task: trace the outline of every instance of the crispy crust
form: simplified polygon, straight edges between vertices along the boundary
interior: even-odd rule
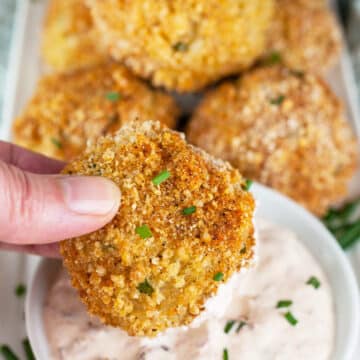
[[[106,134],[114,132],[127,121],[135,119],[144,120],[154,117],[170,127],[175,126],[179,110],[173,99],[161,91],[153,90],[140,80],[136,79],[125,67],[113,63],[109,63],[77,71],[72,73],[51,75],[44,78],[39,82],[37,90],[22,115],[14,122],[13,131],[15,143],[52,157],[67,160],[74,158],[85,148],[87,140]],[[116,92],[119,96],[119,100],[111,101],[106,97],[109,92]]]
[[[198,90],[226,75],[236,73],[250,66],[265,49],[266,32],[272,15],[273,0],[205,0],[92,0],[88,0],[96,26],[102,34],[104,42],[108,45],[110,53],[114,58],[122,61],[138,75],[152,80],[153,84],[180,91],[191,91]]]
[[[45,62],[55,69],[62,71],[67,71],[98,64],[105,61],[107,58],[105,47],[100,40],[100,36],[94,26],[89,9],[85,5],[85,0],[51,0],[46,17],[44,27],[42,42],[42,54]]]
[[[325,73],[331,66],[335,64],[339,57],[342,44],[342,39],[340,27],[333,13],[328,7],[327,2],[323,0],[276,0],[276,12],[269,30],[269,37],[267,49],[267,53],[280,52],[283,63],[290,68],[318,73]]]
[[[253,70],[235,82],[228,82],[207,94],[193,116],[188,129],[189,141],[203,148],[210,153],[229,161],[246,176],[275,188],[299,202],[316,214],[322,215],[329,205],[347,192],[347,182],[355,171],[357,147],[349,125],[345,120],[340,102],[325,83],[317,75],[301,74],[279,67],[268,67]]]
[[[249,192],[242,189],[244,181],[240,174],[227,163],[212,158],[200,150],[188,145],[180,134],[161,126],[159,122],[130,123],[121,128],[115,136],[104,137],[88,147],[84,154],[67,166],[64,172],[69,174],[100,175],[111,179],[120,187],[122,194],[121,206],[113,221],[100,230],[88,235],[62,242],[60,246],[65,265],[71,276],[73,285],[78,289],[82,300],[92,314],[99,316],[104,323],[124,328],[130,335],[153,336],[167,328],[188,324],[203,310],[205,300],[216,293],[218,286],[222,283],[213,280],[214,273],[223,272],[225,281],[235,272],[248,265],[253,256],[254,234],[253,222],[254,200]],[[170,171],[170,177],[157,187],[151,180],[164,169]],[[137,235],[136,227],[147,224],[154,236],[144,239]],[[146,279],[155,291],[150,295],[140,292],[138,286]],[[183,208],[196,205],[196,212],[188,216],[182,213]]]

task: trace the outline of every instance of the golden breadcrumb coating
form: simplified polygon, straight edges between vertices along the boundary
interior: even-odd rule
[[[268,185],[291,197],[319,216],[323,214],[329,205],[347,192],[347,182],[354,172],[356,165],[356,144],[348,123],[344,118],[342,106],[337,98],[323,81],[315,75],[301,73],[276,66],[256,69],[246,74],[235,82],[227,82],[207,94],[192,118],[188,130],[189,141],[201,147],[213,155],[227,160],[240,170],[243,175]]]
[[[122,61],[140,76],[151,79],[153,84],[182,92],[198,90],[226,75],[236,73],[250,66],[259,55],[265,50],[266,34],[273,11],[273,0],[160,0],[88,0],[95,24],[101,33],[110,53],[114,58]]]
[[[98,175],[112,179],[119,187],[122,194],[121,206],[115,218],[102,229],[91,234],[62,242],[60,246],[65,265],[71,276],[73,285],[78,289],[82,300],[87,306],[90,313],[99,316],[104,323],[123,328],[131,335],[152,336],[168,328],[188,324],[203,310],[205,300],[216,293],[218,286],[234,273],[250,263],[253,256],[254,234],[253,222],[254,200],[251,194],[243,188],[245,183],[239,172],[226,163],[211,157],[202,151],[187,144],[181,134],[161,126],[159,122],[148,121],[143,123],[132,122],[124,125],[117,134],[100,138],[96,143],[91,144],[81,156],[67,166],[64,172],[69,174]],[[167,174],[159,185],[153,183],[159,174],[164,175],[165,170]]]
[[[126,68],[118,64],[109,63],[71,73],[50,75],[42,79],[39,83],[36,91],[23,113],[15,122],[13,128],[14,139],[17,144],[52,157],[65,160],[72,159],[84,150],[87,140],[106,134],[115,132],[127,121],[136,119],[143,120],[155,118],[170,127],[175,126],[179,110],[173,99],[169,96],[160,91],[153,90],[142,81],[133,76]]]
[[[311,71],[317,73],[325,73],[338,60],[342,43],[342,39],[340,27],[331,10],[328,8],[327,1],[321,0],[276,0],[275,4],[276,6],[275,16],[269,29],[269,37],[267,54],[270,55],[275,52],[279,53],[284,64],[291,68],[299,70]]]
[[[105,61],[107,57],[104,44],[103,46],[98,32],[94,27],[90,12],[85,4],[85,0],[51,0],[45,22],[42,41],[42,54],[45,62],[55,69],[62,71],[66,71],[97,64]]]

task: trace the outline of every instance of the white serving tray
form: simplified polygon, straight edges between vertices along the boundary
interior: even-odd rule
[[[41,61],[40,54],[41,33],[44,16],[46,10],[47,0],[18,0],[18,8],[16,13],[8,71],[4,94],[4,105],[0,123],[0,139],[11,141],[11,125],[13,120],[20,112],[32,94],[33,90],[40,75],[45,72],[45,67]],[[0,252],[0,343],[7,343],[19,354],[21,354],[21,340],[25,335],[23,308],[23,302],[14,296],[14,287],[21,281],[27,284],[39,259],[35,257],[3,252]],[[339,64],[332,70],[327,79],[332,88],[343,101],[348,118],[359,139],[359,151],[360,149],[360,114],[356,87],[350,58],[346,47],[342,53]],[[360,244],[356,245],[348,254],[360,285]],[[350,187],[350,197],[360,196],[360,172],[359,170]],[[191,97],[187,96],[184,101],[188,104]],[[354,359],[360,359],[360,343],[358,355]]]

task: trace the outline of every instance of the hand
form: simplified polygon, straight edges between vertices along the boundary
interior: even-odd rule
[[[0,141],[0,249],[22,251],[49,256],[58,256],[58,241],[92,232],[103,226],[113,218],[117,211],[120,204],[120,190],[112,181],[99,177],[94,177],[59,175],[59,171],[64,167],[64,163],[33,153],[11,144]]]

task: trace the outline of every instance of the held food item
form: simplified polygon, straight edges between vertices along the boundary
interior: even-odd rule
[[[269,39],[267,49],[267,60],[274,59],[274,54],[282,60],[285,65],[293,69],[311,71],[318,73],[324,73],[337,61],[340,53],[342,41],[340,28],[332,12],[328,7],[327,1],[321,0],[276,0],[276,12],[269,30]]]
[[[96,138],[102,135],[112,133],[119,129],[127,121],[137,119],[144,121],[150,118],[155,118],[170,127],[174,127],[179,111],[177,106],[172,98],[160,91],[152,89],[143,82],[135,77],[122,65],[112,63],[108,63],[66,74],[57,74],[44,77],[39,83],[36,92],[23,113],[14,123],[13,127],[14,139],[16,143],[30,149],[58,159],[68,160],[73,158],[84,150],[88,139]]]
[[[229,360],[308,359],[332,359],[335,337],[335,318],[333,296],[327,277],[316,260],[292,231],[260,219],[256,219],[257,230],[258,258],[256,266],[241,274],[235,274],[230,282],[220,288],[211,307],[207,306],[201,317],[187,327],[169,329],[155,338],[131,337],[122,330],[102,325],[98,320],[88,315],[64,271],[60,273],[47,295],[43,312],[44,325],[52,360],[114,359],[129,360],[211,360],[224,359],[223,354],[226,348]]]
[[[227,82],[206,95],[203,101],[195,112],[188,129],[189,140],[210,153],[226,160],[239,169],[242,174],[274,188],[291,197],[318,215],[324,214],[328,206],[346,193],[348,180],[354,172],[356,165],[356,144],[348,124],[345,120],[340,102],[325,83],[314,75],[301,73],[277,66],[256,69],[240,78],[235,82]]]
[[[120,0],[89,0],[88,3],[92,10],[93,18],[111,55],[116,59],[122,61],[138,75],[152,80],[153,84],[182,92],[198,90],[224,76],[238,72],[250,66],[265,49],[266,35],[273,9],[273,0],[205,0],[134,0],[130,1]]]
[[[44,27],[42,43],[42,52],[45,62],[53,68],[57,70],[66,71],[88,66],[98,64],[106,60],[107,56],[105,50],[105,46],[103,46],[98,33],[94,26],[89,9],[85,6],[85,0],[51,0],[45,22]]]
[[[91,234],[62,242],[60,246],[65,265],[80,296],[90,313],[98,316],[104,323],[122,328],[132,335],[153,337],[167,328],[188,324],[203,311],[205,300],[215,294],[220,284],[228,280],[233,273],[248,265],[253,258],[254,232],[253,223],[254,199],[246,189],[246,183],[239,173],[227,163],[214,159],[202,151],[187,144],[181,134],[161,126],[159,122],[148,121],[143,123],[132,122],[125,125],[113,136],[102,137],[95,143],[89,145],[84,153],[65,168],[65,173],[108,177],[118,185],[122,194],[121,206],[115,218],[102,229]]]

